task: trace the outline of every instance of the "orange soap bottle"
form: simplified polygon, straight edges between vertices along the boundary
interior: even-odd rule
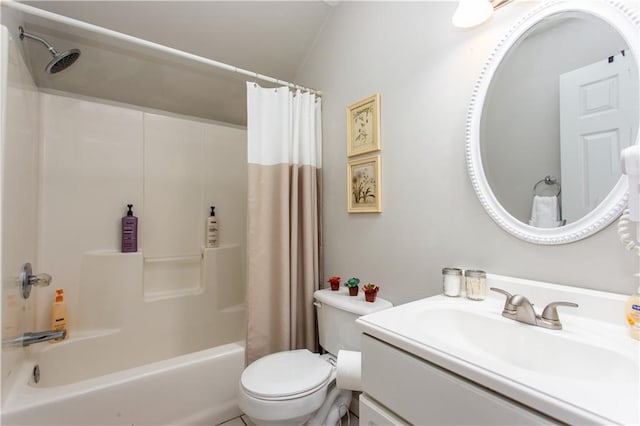
[[[57,289],[55,301],[52,305],[51,312],[51,329],[56,330],[67,329],[66,335],[64,339],[68,339],[69,335],[68,328],[68,319],[67,306],[64,300],[64,293],[63,289]],[[59,340],[50,340],[51,343],[55,343]]]

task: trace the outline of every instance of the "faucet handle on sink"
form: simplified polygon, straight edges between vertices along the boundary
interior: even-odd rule
[[[578,307],[580,306],[577,303],[560,301],[558,302],[552,302],[547,305],[544,309],[541,316],[541,320],[545,323],[552,326],[548,328],[557,329],[562,329],[557,310],[557,306]]]
[[[561,301],[557,302],[553,302],[548,304],[544,309],[541,316],[544,320],[559,321],[558,313],[556,307],[558,306],[579,307],[579,305],[575,303],[571,302],[566,302]]]
[[[517,307],[511,303],[513,296],[512,294],[505,290],[499,288],[493,287],[491,287],[490,290],[500,293],[506,296],[506,299],[505,304],[503,310],[511,312],[515,312],[515,311]]]

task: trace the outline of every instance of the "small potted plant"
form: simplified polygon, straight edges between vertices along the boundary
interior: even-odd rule
[[[370,283],[364,286],[363,285],[363,289],[365,294],[365,300],[368,302],[375,302],[376,297],[379,290],[379,287],[373,284]]]
[[[339,290],[340,280],[341,278],[337,276],[332,276],[328,281],[330,284],[332,292],[333,291],[337,291]]]
[[[348,287],[350,296],[357,296],[358,292],[358,285],[360,281],[359,279],[354,277],[355,278],[350,278],[345,284],[346,287]]]

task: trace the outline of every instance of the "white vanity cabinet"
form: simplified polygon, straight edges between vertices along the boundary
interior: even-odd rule
[[[503,296],[492,291],[483,302],[440,295],[418,300],[360,317],[355,321],[362,333],[362,387],[364,395],[360,405],[361,424],[470,425],[531,425],[536,424],[623,425],[640,425],[640,402],[638,342],[630,337],[622,316],[627,296],[572,287],[487,274],[488,286],[502,289],[512,294],[524,295],[538,306],[545,306],[556,301],[572,301],[580,308],[565,309],[561,314],[562,330],[553,330],[512,320],[501,315],[505,301]]]
[[[462,424],[485,425],[526,425],[557,424],[558,422],[504,396],[498,394],[413,355],[365,334],[362,339],[362,377],[363,393],[360,400],[360,424],[364,426],[398,424],[433,425],[458,425]]]

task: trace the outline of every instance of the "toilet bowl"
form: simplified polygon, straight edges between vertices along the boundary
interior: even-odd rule
[[[334,292],[327,290],[319,290],[314,293],[315,305],[318,310],[318,325],[320,344],[329,353],[321,355],[304,349],[279,352],[268,355],[255,361],[244,370],[239,383],[238,398],[239,408],[257,425],[333,425],[347,412],[352,396],[352,391],[336,388],[336,359],[334,355],[339,349],[360,350],[360,335],[355,326],[355,319],[362,315],[392,307],[391,303],[378,297],[375,303],[365,302],[363,297],[350,297],[346,291]]]
[[[242,374],[239,389],[239,408],[258,425],[278,425],[327,424],[326,417],[333,415],[337,419],[348,410],[352,391],[335,389],[335,361],[331,356],[315,354],[305,349],[300,350],[280,352],[263,357],[250,365]],[[324,413],[324,418],[312,421],[312,415]],[[330,393],[333,398],[327,398]]]

